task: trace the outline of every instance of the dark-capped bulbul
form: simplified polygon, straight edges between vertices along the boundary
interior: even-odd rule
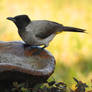
[[[83,29],[72,27],[65,26],[56,22],[45,20],[35,20],[31,21],[29,17],[26,15],[20,15],[13,17],[9,17],[6,19],[13,21],[17,27],[18,28],[18,32],[20,36],[23,40],[25,42],[29,45],[32,46],[39,46],[44,45],[43,49],[44,48],[48,46],[50,41],[55,37],[57,33],[60,33],[64,31],[73,32],[78,32],[85,33],[85,30]]]

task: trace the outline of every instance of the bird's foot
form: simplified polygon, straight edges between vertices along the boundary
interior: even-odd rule
[[[24,48],[29,47],[32,45],[26,44],[24,44]]]

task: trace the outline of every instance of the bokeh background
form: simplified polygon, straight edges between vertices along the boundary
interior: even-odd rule
[[[43,19],[59,22],[60,23],[67,26],[72,26],[86,29],[88,33],[89,34],[79,33],[74,33],[64,32],[60,34],[58,34],[50,44],[48,48],[47,49],[55,56],[56,62],[56,69],[54,74],[53,75],[54,78],[58,81],[63,81],[70,84],[73,82],[73,79],[71,78],[75,77],[89,83],[92,78],[92,30],[91,32],[92,26],[92,0],[0,0],[0,40],[3,41],[10,41],[21,40],[17,32],[17,29],[15,25],[10,21],[6,20],[6,17],[14,16],[23,14],[27,14],[32,20]]]

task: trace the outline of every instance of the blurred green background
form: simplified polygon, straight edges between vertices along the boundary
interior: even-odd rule
[[[68,83],[71,83],[73,79],[72,78],[72,77],[76,77],[86,82],[89,82],[92,78],[92,30],[91,32],[92,24],[92,0],[0,0],[0,40],[3,41],[8,41],[21,40],[17,32],[17,29],[15,25],[10,21],[6,20],[6,17],[14,16],[23,14],[27,14],[32,20],[41,19],[41,20],[44,19],[58,22],[64,25],[68,26],[72,26],[86,29],[88,33],[89,34],[79,33],[74,33],[64,32],[60,34],[58,34],[50,44],[48,48],[47,49],[55,56],[56,62],[56,69],[54,74],[53,75],[56,80],[60,81],[64,81]]]

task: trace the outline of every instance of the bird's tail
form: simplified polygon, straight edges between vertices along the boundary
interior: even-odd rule
[[[78,32],[87,33],[85,31],[87,30],[83,29],[73,27],[63,26],[62,30],[65,32],[65,31],[72,32]]]

